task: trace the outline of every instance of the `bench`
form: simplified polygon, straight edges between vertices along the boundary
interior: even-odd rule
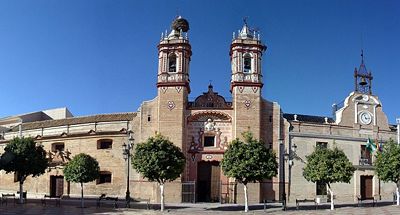
[[[105,195],[107,194],[101,194],[101,195],[97,200],[96,205],[99,209],[100,208],[102,203],[108,203],[112,204],[114,208],[118,208],[118,197],[109,197]]]
[[[47,201],[49,201],[54,200],[55,204],[55,206],[56,206],[60,207],[61,203],[61,196],[55,196],[55,197],[48,195],[44,195],[44,196],[41,200],[42,206],[46,206],[47,205]]]
[[[372,205],[374,208],[376,204],[377,206],[377,200],[373,197],[366,197],[362,198],[362,197],[358,195],[357,197],[358,203],[358,207],[362,206],[363,202],[368,201],[372,201]]]
[[[278,200],[272,199],[274,200],[265,199],[263,200],[264,206],[264,211],[266,210],[268,202],[269,203],[278,203],[282,204],[282,210],[286,210],[286,201],[284,200]]]
[[[307,203],[309,202],[314,203],[315,209],[317,209],[317,205],[315,199],[296,199],[296,210],[297,210],[299,209],[300,203]]]
[[[14,206],[17,200],[15,197],[15,194],[13,193],[11,194],[2,194],[1,203],[1,205],[5,204],[8,205],[8,199],[13,199]]]

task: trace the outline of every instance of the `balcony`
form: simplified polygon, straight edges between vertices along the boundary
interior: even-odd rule
[[[372,165],[372,161],[371,157],[360,157],[359,161],[359,165],[361,166],[365,166],[366,165],[370,166]]]

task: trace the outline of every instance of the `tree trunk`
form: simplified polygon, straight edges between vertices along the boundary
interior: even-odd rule
[[[244,186],[244,191],[245,205],[245,212],[248,212],[248,199],[247,188],[247,184],[243,184]]]
[[[23,194],[23,184],[24,182],[22,178],[19,180],[19,196],[20,200],[19,198],[19,203],[22,204],[24,203]]]
[[[397,206],[399,206],[400,205],[400,201],[399,188],[400,184],[398,182],[396,190],[397,200]]]
[[[328,184],[328,189],[330,193],[331,199],[331,210],[334,210],[334,197],[333,190],[332,192],[329,182]]]
[[[160,196],[161,200],[161,211],[164,211],[164,185],[162,182],[160,185],[160,190],[161,198]]]
[[[81,181],[81,208],[84,208],[84,204],[83,191],[83,184]]]

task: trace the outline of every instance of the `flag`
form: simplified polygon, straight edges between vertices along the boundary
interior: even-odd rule
[[[381,153],[383,150],[383,143],[381,141],[379,144],[379,148],[378,148]]]
[[[366,146],[366,148],[370,153],[374,153],[372,152],[376,151],[377,148],[374,142],[369,138],[368,138]]]
[[[379,143],[379,151],[382,152],[383,150],[383,143],[384,145],[382,138],[381,139]]]
[[[374,145],[375,145],[377,150],[380,151],[381,151],[380,144],[378,138],[378,134],[376,138],[375,137]]]

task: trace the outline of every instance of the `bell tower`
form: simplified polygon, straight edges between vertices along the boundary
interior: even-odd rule
[[[192,52],[191,51],[191,46],[188,39],[187,33],[189,29],[189,25],[188,21],[180,16],[178,16],[172,23],[170,32],[166,31],[161,37],[161,40],[158,46],[158,55],[159,57],[157,82],[158,96],[158,131],[163,135],[167,136],[178,146],[182,148],[184,141],[185,133],[184,129],[185,125],[185,112],[188,99],[188,94],[190,93],[189,66]]]
[[[355,82],[355,92],[359,92],[359,93],[371,95],[372,93],[372,80],[373,78],[371,72],[368,72],[365,65],[364,60],[363,50],[361,50],[361,63],[359,69],[355,68],[354,74]]]
[[[263,85],[262,80],[261,62],[263,53],[266,49],[266,46],[261,42],[259,34],[256,35],[256,31],[250,30],[245,20],[245,22],[241,30],[239,31],[237,37],[233,32],[233,39],[230,48],[230,55],[232,75],[231,76],[231,85],[230,89],[232,94],[234,113],[233,126],[234,138],[241,138],[241,133],[250,129],[256,139],[260,139],[261,117],[261,105],[262,101],[261,94],[261,90]]]

